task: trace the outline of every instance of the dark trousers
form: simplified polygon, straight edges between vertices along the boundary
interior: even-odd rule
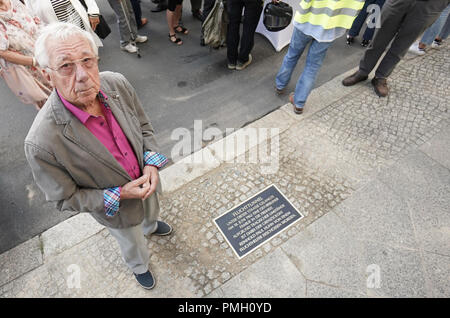
[[[191,9],[192,13],[196,12],[201,9],[202,0],[192,0],[190,1],[191,5]]]
[[[206,19],[209,14],[213,8],[215,3],[215,0],[204,0],[203,3],[203,9],[202,11],[203,19]]]
[[[229,18],[229,21],[227,33],[227,54],[228,62],[234,64],[238,61],[244,63],[248,61],[249,56],[254,44],[254,35],[263,7],[263,2],[259,0],[227,0],[227,10]],[[243,7],[244,9],[244,16],[242,37],[240,39],[240,25]]]
[[[350,36],[354,37],[358,36],[363,25],[368,15],[367,9],[369,5],[373,5],[371,4],[377,5],[381,8],[382,8],[385,1],[386,0],[366,0],[363,7],[358,15],[355,19],[348,33]],[[363,35],[363,39],[369,41],[372,39],[375,29],[375,27],[371,28],[367,27]]]
[[[433,23],[444,9],[450,2],[450,0],[430,0],[426,1],[406,0],[387,0],[383,7],[381,14],[381,26],[375,33],[372,41],[360,62],[360,71],[364,74],[369,74],[375,66],[391,41],[391,45],[376,71],[375,76],[381,78],[387,78],[392,72],[397,64],[406,53],[411,45],[425,29]]]
[[[142,27],[142,20],[141,22],[142,16],[141,6],[140,4],[141,0],[130,0],[132,5],[136,21],[137,25],[138,28]]]

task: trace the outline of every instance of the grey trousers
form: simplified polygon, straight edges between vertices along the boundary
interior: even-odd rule
[[[150,255],[144,235],[149,235],[157,230],[157,221],[160,209],[159,206],[159,202],[156,192],[145,201],[144,202],[145,215],[143,221],[141,224],[134,227],[119,229],[107,228],[112,236],[116,239],[120,247],[123,259],[133,273],[138,274],[143,274],[148,270]]]
[[[413,42],[435,21],[450,2],[450,0],[430,0],[426,1],[410,0],[387,0],[384,5],[381,12],[381,27],[376,30],[372,41],[360,62],[359,68],[362,73],[368,75],[373,69],[391,41],[391,45],[383,59],[376,70],[375,76],[379,78],[387,78],[392,72],[397,64],[404,56]]]
[[[119,27],[120,41],[121,47],[125,46],[132,41],[132,35],[137,36],[137,26],[133,9],[130,0],[108,0],[109,3],[115,14],[117,18],[117,22]],[[126,14],[130,24],[130,28],[127,24],[125,14]],[[121,2],[124,4],[125,12],[122,9]]]

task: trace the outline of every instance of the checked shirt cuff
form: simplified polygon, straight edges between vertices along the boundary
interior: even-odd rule
[[[145,153],[144,151],[144,164],[146,165],[150,165],[158,167],[156,168],[161,168],[168,163],[168,159],[163,155],[155,152],[146,151]]]
[[[105,211],[107,216],[112,217],[118,212],[120,203],[120,197],[121,187],[112,187],[114,188],[109,188],[104,190],[104,203]]]

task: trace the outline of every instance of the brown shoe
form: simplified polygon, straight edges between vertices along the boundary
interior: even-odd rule
[[[293,107],[294,113],[298,114],[302,114],[303,112],[303,108],[300,108],[295,105],[294,100],[294,93],[290,93],[289,98],[290,103],[294,106]]]
[[[282,89],[280,89],[275,86],[275,91],[277,95],[282,95],[284,92],[284,88]]]
[[[374,90],[376,94],[380,97],[386,97],[389,93],[389,89],[387,85],[387,79],[385,78],[378,78],[374,77],[371,82],[374,87]]]
[[[359,82],[364,81],[368,78],[368,76],[363,74],[362,72],[358,70],[358,71],[344,79],[341,83],[345,86],[352,86]]]

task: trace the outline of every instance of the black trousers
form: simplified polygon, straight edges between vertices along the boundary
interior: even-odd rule
[[[202,0],[192,0],[190,1],[191,5],[191,9],[192,13],[196,12],[201,9]]]
[[[249,55],[254,45],[254,35],[263,7],[263,2],[260,0],[227,0],[227,10],[229,18],[229,22],[227,32],[227,54],[228,62],[235,64],[238,62],[244,63],[248,61]],[[240,39],[240,25],[243,8],[244,10],[244,16],[242,37]]]
[[[435,21],[450,2],[450,0],[430,0],[426,1],[408,0],[387,0],[385,3],[381,12],[381,26],[375,33],[372,42],[364,54],[359,67],[361,72],[368,75],[373,69],[391,41],[391,45],[375,72],[375,76],[381,78],[387,78],[392,72],[397,64],[404,56],[414,41],[419,37],[421,33]]]
[[[213,8],[215,3],[215,0],[204,0],[203,3],[203,9],[202,11],[203,19],[206,19],[209,14]]]
[[[142,27],[142,20],[141,22],[142,14],[141,6],[140,4],[141,0],[130,0],[130,1],[132,5],[136,21],[138,28]]]

